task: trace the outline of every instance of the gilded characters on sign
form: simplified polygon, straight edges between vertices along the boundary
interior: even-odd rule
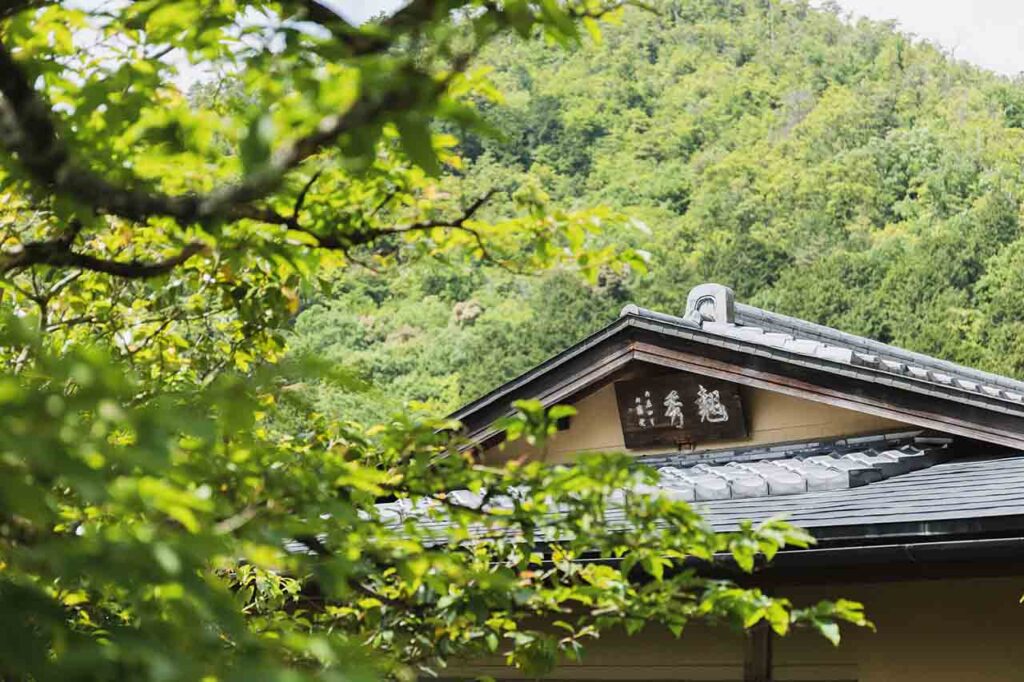
[[[721,402],[719,390],[707,391],[703,385],[699,385],[699,389],[697,398],[695,402],[697,406],[701,422],[706,422],[716,423],[728,421],[729,417],[725,407]]]
[[[672,389],[666,396],[663,402],[665,409],[665,416],[673,427],[680,429],[684,426],[683,404],[676,389]]]
[[[743,438],[746,434],[745,420],[737,386],[710,378],[681,373],[675,373],[668,375],[638,378],[615,383],[616,398],[625,445],[630,448],[641,448],[684,443],[695,444],[718,440]]]
[[[635,404],[634,408],[638,421],[638,426],[642,428],[650,428],[655,426],[655,418],[654,406],[649,389],[645,391],[642,399],[639,395],[635,399]]]

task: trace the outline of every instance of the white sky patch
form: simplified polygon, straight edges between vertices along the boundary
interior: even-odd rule
[[[1024,3],[1020,0],[838,0],[837,5],[853,15],[882,21],[895,20],[900,30],[930,41],[945,49],[956,59],[961,59],[1005,75],[1014,76],[1024,71]],[[380,13],[391,13],[405,4],[405,0],[324,0],[328,4],[352,22],[362,22]],[[826,0],[813,0],[813,4],[821,6]]]
[[[390,14],[406,4],[406,0],[323,0],[323,4],[332,8],[351,22],[361,23],[381,13]]]
[[[876,20],[895,20],[900,30],[930,41],[943,48],[954,57],[1009,76],[1015,76],[1024,71],[1024,4],[1018,0],[839,0],[837,5],[856,16],[863,16]]]
[[[1024,3],[1020,0],[836,0],[836,4],[853,18],[861,16],[880,21],[894,20],[899,30],[934,43],[955,58],[969,62],[1007,76],[1015,76],[1024,72]],[[406,4],[408,0],[320,0],[353,23],[361,23],[379,14],[391,14]],[[210,76],[194,66],[176,61],[181,71],[179,79],[184,86]],[[92,9],[103,6],[116,6],[120,0],[68,0],[69,5]],[[830,0],[811,0],[814,5],[821,6]]]

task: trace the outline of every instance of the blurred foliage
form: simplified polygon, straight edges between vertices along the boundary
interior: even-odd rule
[[[752,570],[756,555],[811,541],[804,533],[776,521],[717,535],[684,503],[642,493],[655,474],[630,468],[624,455],[593,456],[570,468],[521,463],[498,470],[473,463],[444,421],[396,421],[371,431],[323,422],[302,436],[274,431],[267,423],[281,385],[277,372],[222,376],[208,386],[134,403],[142,384],[95,350],[76,349],[57,358],[38,348],[38,337],[14,320],[2,342],[36,349],[33,368],[0,383],[0,603],[3,607],[0,659],[4,679],[374,679],[380,676],[403,679],[445,668],[450,659],[505,652],[509,663],[535,675],[547,670],[559,656],[579,657],[583,645],[606,628],[661,623],[678,633],[690,619],[721,620],[747,626],[765,620],[782,635],[794,624],[811,624],[833,638],[837,619],[865,624],[859,605],[840,601],[795,609],[787,600],[699,575],[688,562],[730,553],[744,570]],[[522,403],[512,432],[535,441],[545,439],[551,422],[539,404]],[[521,541],[524,536],[548,543],[547,554]],[[389,499],[399,511],[381,511],[374,503]],[[595,557],[616,558],[615,564],[584,561]]]
[[[461,184],[455,175],[462,163],[453,136],[430,129],[430,120],[486,131],[476,103],[499,96],[471,57],[506,28],[567,44],[577,38],[577,20],[605,15],[615,4],[588,1],[557,8],[550,2],[518,3],[490,12],[469,11],[478,2],[424,0],[379,23],[356,28],[317,2],[137,2],[116,10],[24,1],[13,5],[4,27],[0,90],[5,96],[0,138],[11,153],[0,157],[0,266],[7,304],[34,318],[56,345],[100,337],[160,381],[204,382],[229,365],[245,371],[254,361],[278,358],[283,348],[282,327],[329,276],[357,262],[375,270],[426,257],[489,263],[512,271],[563,265],[592,278],[603,268],[643,267],[642,255],[609,242],[602,230],[621,216],[601,207],[575,211],[560,211],[537,184],[496,178],[490,183]],[[449,13],[459,10],[469,19],[451,21]]]
[[[620,237],[645,228],[612,208],[578,208],[566,173],[592,167],[578,141],[596,139],[590,124],[569,142],[544,154],[552,168],[509,168],[484,146],[514,144],[522,129],[496,118],[504,76],[491,80],[472,58],[490,43],[515,51],[525,38],[570,49],[623,11],[598,0],[413,0],[397,13],[357,27],[317,2],[157,0],[94,4],[20,0],[0,7],[0,527],[0,678],[6,680],[191,680],[408,679],[443,672],[451,662],[498,654],[530,676],[541,675],[608,629],[660,624],[678,635],[691,619],[749,627],[765,621],[780,635],[803,624],[838,642],[838,622],[868,625],[859,605],[843,600],[801,606],[725,579],[811,537],[778,520],[717,534],[686,504],[651,492],[652,474],[621,455],[588,456],[572,467],[514,462],[498,469],[478,462],[452,422],[428,415],[460,397],[467,384],[438,367],[457,364],[480,386],[531,362],[555,340],[594,325],[646,264],[645,253]],[[541,446],[566,410],[523,401],[504,425],[510,435]],[[357,422],[409,397],[433,402],[368,427]],[[519,273],[556,268],[540,288]],[[392,317],[382,314],[400,290],[408,305]],[[561,307],[558,319],[531,314],[545,306]],[[581,306],[591,291],[608,299]],[[535,133],[562,135],[554,124]]]
[[[925,353],[1013,376],[1024,376],[1021,201],[1024,190],[1024,84],[953,60],[934,47],[900,34],[890,25],[844,18],[836,7],[812,8],[806,3],[753,0],[664,0],[654,13],[634,11],[593,40],[567,50],[502,38],[481,53],[504,100],[480,103],[485,118],[502,133],[500,139],[458,130],[466,183],[488,184],[492,178],[529,176],[562,205],[606,205],[636,220],[610,229],[617,243],[650,253],[646,274],[622,273],[583,283],[561,274],[523,279],[498,271],[463,270],[461,277],[425,262],[393,279],[355,271],[301,315],[295,329],[296,345],[354,362],[378,387],[380,401],[354,401],[345,393],[322,390],[323,411],[359,409],[377,418],[412,398],[440,415],[480,395],[613,320],[625,302],[678,314],[692,285],[711,280],[731,286],[743,301]]]

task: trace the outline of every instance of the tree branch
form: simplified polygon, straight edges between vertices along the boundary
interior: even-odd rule
[[[498,188],[492,188],[465,208],[461,216],[453,220],[436,220],[413,223],[409,225],[382,230],[381,233],[399,233],[437,228],[463,228],[465,223],[473,218],[476,213],[498,192]]]
[[[205,194],[168,195],[137,181],[138,188],[119,187],[92,171],[74,163],[54,124],[50,107],[32,87],[27,75],[4,45],[0,45],[0,139],[37,181],[54,192],[66,193],[100,212],[140,222],[154,216],[171,217],[184,226],[215,217],[237,219],[250,216],[254,209],[248,205],[273,191],[286,173],[323,149],[341,136],[379,120],[388,113],[408,110],[421,102],[424,94],[407,86],[368,92],[344,113],[324,118],[313,132],[279,148],[266,165],[239,181]],[[431,94],[437,96],[446,85],[438,83]],[[409,75],[417,75],[410,67]]]
[[[305,183],[297,198],[291,215],[284,215],[270,208],[247,205],[235,209],[234,216],[280,225],[312,237],[316,243],[314,248],[341,251],[353,262],[375,272],[372,267],[351,255],[351,249],[370,244],[384,237],[439,228],[463,231],[473,237],[484,259],[515,274],[522,274],[491,255],[485,241],[478,231],[466,225],[499,190],[492,189],[468,205],[457,217],[416,222],[396,227],[371,229],[345,234],[322,235],[302,225],[299,221],[299,215],[306,196],[319,175],[318,171]],[[68,267],[107,274],[126,279],[146,279],[166,274],[195,255],[206,250],[207,246],[200,242],[189,243],[177,254],[161,261],[149,262],[139,260],[123,261],[101,258],[72,250],[73,242],[84,226],[78,221],[72,221],[67,231],[54,239],[24,244],[20,251],[0,255],[0,275],[16,270],[42,265],[53,267]]]
[[[350,238],[320,237],[299,226],[298,213],[316,174],[299,195],[291,217],[253,205],[277,189],[285,175],[341,137],[428,102],[442,94],[454,77],[465,69],[476,49],[452,57],[448,76],[425,87],[414,87],[410,80],[430,81],[431,75],[408,65],[405,72],[396,74],[392,87],[367,89],[346,112],[324,118],[314,131],[279,148],[263,167],[234,182],[207,193],[165,194],[137,177],[121,185],[75,162],[66,141],[61,137],[52,108],[43,95],[36,92],[28,75],[5,45],[0,45],[0,141],[15,155],[35,181],[55,193],[68,195],[99,212],[139,222],[155,216],[168,217],[182,225],[201,224],[211,218],[259,220],[312,234],[322,248],[346,248],[368,242],[385,234],[444,227],[470,232],[484,249],[478,234],[463,225],[477,208],[471,206],[462,220],[419,223],[389,230],[368,231]],[[432,22],[443,20],[455,9],[466,4],[463,0],[413,0],[389,17],[363,28],[354,26],[319,0],[292,0],[307,19],[329,29],[356,57],[389,49],[402,35],[417,33]],[[148,273],[128,276],[149,276],[151,266],[159,269],[163,264],[117,263],[72,253],[45,249],[49,257],[35,261],[58,265],[73,259],[88,268],[106,272]],[[42,3],[38,0],[16,0],[0,12],[0,18]],[[602,12],[572,8],[575,16],[599,16]],[[501,8],[496,5],[487,9],[501,13]]]
[[[484,260],[512,274],[521,275],[526,273],[493,256],[479,231],[465,225],[499,190],[491,189],[484,195],[470,204],[459,218],[452,220],[439,220],[414,223],[409,225],[380,231],[380,234],[394,234],[406,232],[442,228],[460,231],[470,235],[474,240]]]
[[[438,228],[459,229],[476,233],[464,226],[499,190],[491,189],[484,195],[474,201],[456,218],[442,219],[417,222],[402,226],[376,229],[367,229],[349,234],[323,235],[303,226],[293,217],[283,216],[269,209],[257,209],[253,215],[259,215],[261,220],[286,226],[290,229],[310,236],[316,240],[317,247],[332,250],[339,250],[345,252],[352,248],[366,245],[382,237],[416,231],[422,231]]]
[[[297,221],[301,210],[305,201],[306,196],[321,174],[323,170],[319,170],[314,173],[304,185],[297,196],[293,207],[292,218],[293,220]]]
[[[189,243],[177,254],[161,261],[147,262],[138,260],[120,261],[103,259],[90,255],[72,251],[70,242],[63,236],[57,239],[26,244],[21,251],[6,256],[6,260],[0,263],[0,274],[5,274],[13,270],[39,265],[46,265],[54,267],[68,267],[109,274],[126,279],[146,279],[166,274],[207,248],[205,244],[198,242]]]

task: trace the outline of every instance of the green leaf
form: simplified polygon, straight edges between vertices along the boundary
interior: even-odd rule
[[[432,143],[432,135],[429,122],[426,118],[418,116],[405,116],[397,119],[396,124],[399,131],[403,150],[409,156],[410,160],[425,171],[430,176],[439,176],[442,170]]]
[[[275,133],[273,118],[268,114],[264,114],[251,119],[246,134],[240,143],[240,158],[242,162],[243,169],[248,173],[264,165],[269,161]]]
[[[834,646],[838,646],[841,639],[839,626],[835,623],[828,622],[816,624],[818,631],[830,641]]]
[[[577,410],[574,406],[568,405],[556,405],[548,409],[548,418],[551,420],[557,420],[577,415]]]
[[[529,38],[534,24],[534,18],[528,6],[527,0],[507,0],[504,4],[504,11],[511,25],[522,38]]]

